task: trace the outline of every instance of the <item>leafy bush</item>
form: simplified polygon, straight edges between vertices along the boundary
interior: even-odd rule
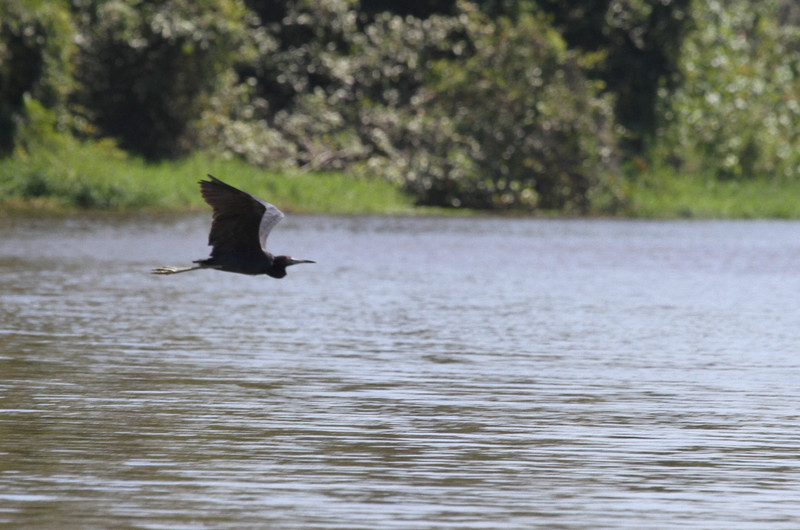
[[[175,156],[189,151],[196,144],[190,125],[206,106],[207,100],[218,86],[223,74],[230,69],[244,38],[244,22],[248,13],[240,0],[159,0],[155,1],[75,0],[80,32],[78,41],[80,50],[76,75],[79,85],[74,98],[77,111],[84,116],[89,127],[86,132],[94,136],[110,136],[118,139],[122,147],[150,158]]]
[[[68,8],[64,0],[4,0],[0,5],[0,154],[7,153],[13,148],[14,144],[37,134],[52,135],[55,127],[65,120],[67,94],[73,85],[71,75],[71,58],[74,48],[72,43],[73,29]],[[26,109],[30,106],[36,107],[44,116],[37,121],[38,125],[47,124],[49,130],[38,131],[34,134],[27,130],[31,125]]]
[[[695,30],[688,36],[681,57],[682,86],[674,95],[662,94],[664,122],[653,150],[655,158],[685,171],[700,171],[726,178],[765,176],[800,179],[800,137],[797,133],[797,125],[800,120],[800,28],[795,25],[781,25],[778,10],[782,5],[777,1],[752,2],[745,0],[733,0],[729,2],[696,2],[694,9],[704,9],[704,16],[697,18]]]
[[[603,87],[586,79],[580,57],[567,49],[557,33],[540,17],[526,14],[513,23],[508,17],[494,22],[467,3],[460,4],[457,16],[404,17],[385,12],[366,17],[345,0],[324,2],[299,1],[289,4],[281,25],[260,26],[252,41],[268,52],[239,67],[241,83],[232,82],[205,121],[207,137],[221,138],[223,147],[260,164],[291,163],[304,169],[351,169],[385,176],[414,194],[423,205],[588,209],[589,192],[601,184],[600,173],[611,164],[614,152],[612,100],[599,94]]]
[[[285,10],[280,24],[257,25],[251,28],[251,42],[256,51],[237,65],[238,76],[230,78],[227,86],[214,101],[216,107],[204,116],[206,138],[217,139],[217,145],[258,164],[289,166],[311,169],[342,169],[385,153],[381,126],[373,122],[376,107],[398,119],[424,83],[426,72],[434,61],[450,54],[461,23],[449,17],[435,16],[425,20],[382,13],[368,17],[357,12],[353,3],[343,0],[320,2],[299,0],[284,3]]]
[[[729,178],[756,175],[800,178],[800,138],[795,131],[800,111],[800,10],[792,0],[701,2],[697,0],[577,0],[569,3],[552,0],[427,0],[415,3],[367,0],[69,0],[7,0],[0,2],[0,157],[12,151],[25,162],[31,185],[17,192],[27,197],[60,185],[53,170],[37,180],[41,168],[25,153],[70,151],[74,138],[100,140],[151,160],[183,155],[203,148],[269,168],[346,171],[352,175],[380,175],[413,194],[421,204],[486,208],[538,208],[584,211],[613,205],[628,182],[614,176],[618,151],[640,156],[644,140],[657,164]],[[78,202],[113,206],[112,185],[99,198],[64,189]]]
[[[540,17],[524,13],[514,21],[501,16],[494,24],[475,11],[468,18],[468,38],[477,51],[466,59],[439,61],[427,90],[429,101],[418,109],[416,149],[406,149],[401,173],[404,184],[426,204],[448,204],[484,208],[524,207],[586,211],[589,207],[589,192],[602,184],[601,175],[613,162],[615,139],[613,131],[613,102],[609,96],[600,96],[600,83],[589,81],[583,73],[580,56],[568,50],[559,35]]]
[[[615,118],[626,130],[624,144],[628,153],[639,154],[645,141],[651,138],[660,120],[657,104],[659,87],[667,91],[674,88],[683,39],[691,25],[692,16],[703,17],[705,6],[697,3],[690,9],[691,0],[573,0],[566,2],[559,0],[537,0],[536,4],[547,13],[553,16],[554,24],[570,47],[590,53],[603,53],[607,57],[593,69],[591,75],[604,81],[607,87],[615,96]]]

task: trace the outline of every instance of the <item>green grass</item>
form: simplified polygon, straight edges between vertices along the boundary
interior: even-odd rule
[[[732,180],[721,180],[711,177],[678,173],[666,170],[647,173],[632,181],[627,191],[627,206],[622,210],[623,215],[653,218],[800,218],[800,182],[780,182],[776,180],[759,178]]]
[[[0,215],[72,213],[78,211],[178,211],[207,209],[200,196],[197,181],[208,173],[273,203],[285,211],[352,214],[363,213],[394,214],[432,213],[437,214],[469,214],[474,212],[415,207],[412,198],[380,179],[365,180],[338,173],[301,173],[266,171],[238,160],[229,160],[201,153],[176,161],[148,163],[139,158],[129,156],[111,144],[69,142],[61,147],[22,153],[0,159]],[[669,170],[647,169],[633,177],[615,179],[621,206],[614,207],[614,216],[665,218],[687,217],[702,218],[800,218],[800,183],[763,179],[733,180],[722,181],[709,176],[682,174]]]
[[[359,179],[339,173],[299,173],[266,171],[237,160],[227,160],[201,153],[176,161],[151,163],[132,157],[110,145],[77,143],[69,149],[46,150],[29,154],[20,153],[0,160],[0,213],[9,214],[39,212],[63,213],[84,210],[127,211],[140,210],[169,211],[207,208],[200,196],[197,181],[210,174],[269,201],[287,211],[330,213],[409,213],[414,211],[412,199],[384,181]]]

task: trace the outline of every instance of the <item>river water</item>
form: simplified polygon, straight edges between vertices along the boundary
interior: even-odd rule
[[[172,276],[151,276],[149,268],[205,258],[209,215],[0,220],[0,525],[30,528],[414,528],[799,528],[800,512],[800,222],[652,221],[289,216],[270,238],[272,250],[318,261],[290,268],[285,280],[201,271]]]

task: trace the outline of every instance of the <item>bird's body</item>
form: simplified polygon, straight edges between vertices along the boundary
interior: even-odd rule
[[[213,268],[224,271],[250,275],[266,274],[275,278],[282,278],[286,276],[286,266],[298,263],[313,263],[308,260],[287,262],[287,256],[274,256],[264,253],[230,252],[204,259],[192,261],[198,264],[200,268]]]
[[[171,274],[209,268],[230,272],[252,275],[266,274],[274,278],[283,278],[286,274],[286,267],[300,263],[314,263],[313,261],[295,259],[288,256],[273,256],[266,248],[266,240],[273,227],[284,217],[283,213],[273,205],[229,185],[208,174],[209,180],[200,181],[201,193],[204,199],[213,209],[213,218],[209,238],[209,245],[213,247],[209,258],[194,261],[195,267],[162,267],[152,270],[156,274]]]

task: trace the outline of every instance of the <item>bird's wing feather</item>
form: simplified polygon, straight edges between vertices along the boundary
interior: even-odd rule
[[[266,236],[283,215],[277,208],[227,184],[209,174],[210,181],[200,181],[202,197],[213,209],[212,226],[209,235],[209,243],[212,247],[212,256],[228,252],[249,253],[266,250]]]
[[[267,238],[274,227],[276,225],[284,218],[284,214],[276,207],[272,204],[261,201],[258,201],[265,207],[265,211],[262,216],[259,228],[259,238],[261,247],[264,252],[267,252],[266,244]]]

